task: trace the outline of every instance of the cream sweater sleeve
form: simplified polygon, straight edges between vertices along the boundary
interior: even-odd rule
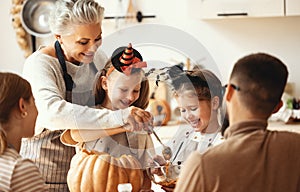
[[[97,109],[68,102],[65,99],[65,86],[60,65],[57,59],[37,51],[30,56],[25,62],[23,72],[23,77],[29,81],[32,87],[32,91],[35,98],[36,105],[39,112],[36,125],[36,134],[40,133],[45,128],[52,130],[77,129],[102,129],[120,126],[124,125],[123,120],[128,114],[128,109],[115,111],[111,111],[106,109]],[[94,77],[86,77],[86,78],[92,90],[92,85],[94,82]],[[90,64],[85,64],[80,67],[86,67]],[[74,65],[70,65],[69,63],[71,69]],[[99,63],[96,67],[100,67]],[[82,74],[86,76],[90,74]]]

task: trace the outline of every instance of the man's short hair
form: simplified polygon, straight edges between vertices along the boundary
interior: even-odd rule
[[[264,53],[257,53],[255,54],[251,54],[240,59],[236,63],[231,73],[230,82],[234,84],[240,88],[239,94],[241,102],[253,113],[258,113],[264,115],[270,115],[276,106],[280,101],[287,81],[288,73],[287,68],[284,63],[277,58],[268,54]]]

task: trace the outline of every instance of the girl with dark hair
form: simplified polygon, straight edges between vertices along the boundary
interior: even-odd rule
[[[222,109],[223,89],[221,82],[211,71],[196,68],[191,71],[184,71],[172,78],[172,85],[174,89],[174,95],[177,102],[182,117],[190,126],[180,126],[174,138],[169,143],[169,145],[172,149],[173,153],[172,162],[183,162],[192,151],[198,151],[201,153],[205,152],[208,148],[222,142],[223,138],[220,131],[224,118],[224,113]]]

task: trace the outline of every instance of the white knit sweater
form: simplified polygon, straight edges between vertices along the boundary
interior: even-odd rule
[[[105,109],[97,109],[68,102],[65,100],[66,90],[61,67],[58,61],[58,59],[42,53],[40,51],[36,51],[25,62],[23,73],[23,77],[30,82],[38,111],[39,112],[36,125],[35,135],[41,133],[44,128],[51,130],[78,129],[101,129],[120,126],[124,124],[122,119],[126,119],[128,114],[128,109],[113,111]],[[95,78],[95,71],[89,66],[92,64],[83,64],[78,66],[66,61],[67,70],[73,79],[74,83],[77,86],[73,89],[73,93],[90,91],[93,89]],[[107,60],[107,58],[103,52],[99,49],[96,54],[94,61],[98,70],[104,66]],[[83,97],[79,103],[86,103],[86,98]]]

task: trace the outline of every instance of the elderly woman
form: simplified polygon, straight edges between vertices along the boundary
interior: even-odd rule
[[[21,151],[22,156],[32,159],[38,166],[51,190],[56,191],[68,191],[66,178],[69,167],[70,161],[75,152],[74,148],[63,145],[60,140],[60,136],[63,130],[68,129],[102,129],[121,126],[128,124],[125,128],[132,130],[139,130],[152,121],[150,113],[133,106],[125,109],[114,111],[106,109],[98,109],[90,107],[95,105],[95,100],[92,91],[97,71],[101,69],[105,64],[107,59],[104,55],[98,48],[101,44],[102,40],[102,32],[101,25],[103,16],[104,8],[93,0],[56,0],[56,7],[51,14],[49,19],[51,30],[56,40],[53,44],[41,47],[35,52],[27,58],[24,67],[23,75],[31,84],[37,107],[39,113],[35,130],[35,137],[23,140]]]

